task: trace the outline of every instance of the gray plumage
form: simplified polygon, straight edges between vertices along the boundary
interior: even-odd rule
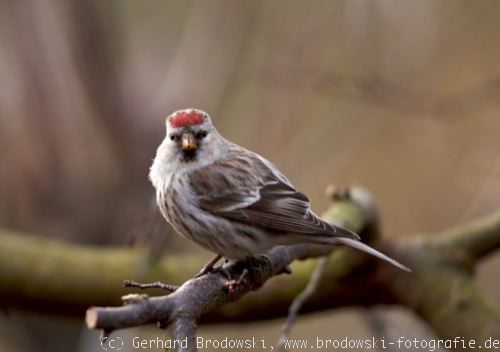
[[[270,162],[257,154],[224,139],[214,128],[208,115],[201,111],[192,109],[179,111],[167,117],[167,136],[158,149],[150,174],[150,178],[157,191],[157,203],[163,215],[181,235],[218,254],[231,259],[238,259],[263,253],[275,246],[305,243],[332,245],[344,244],[376,256],[404,270],[409,270],[394,260],[359,241],[359,237],[352,232],[321,220],[310,208],[310,200],[302,193],[297,191],[286,177]],[[189,124],[193,119],[199,123],[199,115],[204,123]],[[188,148],[188,139],[194,148]]]

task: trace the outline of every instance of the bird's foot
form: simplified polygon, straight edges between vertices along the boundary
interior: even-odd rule
[[[223,257],[220,255],[218,255],[215,257],[203,266],[203,268],[192,278],[198,278],[205,275],[209,273],[213,273],[217,271],[217,270],[218,269],[214,268],[215,264]]]
[[[226,284],[230,294],[235,293],[238,285],[244,284],[249,286],[252,290],[256,290],[260,288],[264,282],[261,277],[263,264],[268,258],[264,255],[256,257],[250,256],[235,263],[235,265],[231,267],[232,271],[226,270],[226,267],[222,267],[218,272],[227,279]],[[236,275],[237,279],[233,279]]]
[[[157,288],[165,290],[169,292],[174,292],[180,287],[176,285],[166,284],[159,281],[151,283],[140,283],[135,281],[129,280],[125,280],[123,283],[123,287],[134,287],[142,289],[148,289]]]
[[[231,295],[235,293],[237,289],[238,286],[242,284],[242,283],[248,275],[248,269],[244,269],[239,278],[235,280],[233,279],[229,280],[226,282],[226,286],[228,290]]]

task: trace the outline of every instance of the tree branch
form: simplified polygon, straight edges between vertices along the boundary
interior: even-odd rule
[[[309,282],[305,288],[294,300],[289,309],[288,316],[286,321],[282,328],[282,335],[280,338],[278,346],[279,352],[286,351],[285,343],[291,331],[293,325],[297,319],[299,311],[307,301],[309,299],[310,299],[317,290],[321,280],[326,270],[329,258],[326,256],[320,258],[314,271]]]
[[[179,347],[179,352],[194,352],[197,350],[196,345],[196,318],[188,315],[181,315],[174,320],[170,329],[174,340],[181,341],[186,340],[187,342],[185,347],[182,343]]]
[[[136,250],[93,247],[47,240],[40,236],[36,237],[21,233],[0,229],[0,301],[3,306],[64,315],[81,315],[88,306],[95,304],[104,306],[120,304],[120,297],[131,291],[120,286],[124,281],[132,279],[142,282],[153,282],[159,280],[174,284],[182,283],[185,279],[193,276],[205,262],[197,256],[180,255],[170,255],[159,261],[156,265],[146,268],[142,264],[143,253]],[[314,263],[310,262],[294,262],[294,275],[279,280],[278,284],[286,283],[286,290],[281,287],[272,285],[270,290],[262,290],[259,298],[248,299],[241,303],[241,311],[247,318],[251,316],[255,319],[280,315],[287,311],[288,305],[308,282]],[[324,215],[331,220],[342,219],[353,224],[357,229],[362,226],[364,210],[347,201],[335,203]],[[226,319],[234,315],[224,310],[219,312],[214,312],[214,317]],[[284,304],[275,305],[274,299],[279,294]],[[296,256],[303,257],[306,254],[295,248]],[[316,248],[309,248],[318,255],[324,254]],[[343,268],[346,264],[339,261],[336,265]],[[263,309],[253,310],[252,306],[259,306]],[[165,293],[159,290],[154,292],[161,294]]]
[[[464,251],[470,256],[472,261],[479,259],[487,255],[500,248],[500,211],[497,212],[485,217],[449,230],[447,231],[437,238],[439,245],[448,245],[455,246]]]
[[[330,257],[324,275],[315,292],[302,308],[304,312],[354,305],[367,306],[378,304],[401,304],[415,311],[433,327],[438,336],[449,337],[479,338],[500,335],[500,320],[473,285],[470,275],[476,260],[498,248],[497,235],[500,212],[489,217],[445,232],[442,237],[419,238],[403,241],[383,238],[375,244],[380,250],[404,262],[414,270],[413,274],[398,271],[385,263],[348,248],[338,248]],[[190,257],[170,257],[145,273],[137,269],[137,256],[133,251],[89,248],[76,245],[62,244],[15,234],[8,234],[3,231],[0,235],[0,299],[6,305],[39,310],[42,304],[53,313],[76,312],[90,302],[106,305],[118,303],[116,299],[124,293],[120,285],[123,280],[154,281],[159,279],[173,283],[181,283],[183,278],[192,276],[203,263]],[[331,249],[315,246],[276,247],[250,266],[248,275],[235,287],[229,287],[227,278],[218,272],[185,282],[177,291],[167,296],[148,298],[127,299],[127,306],[111,308],[90,308],[87,314],[87,323],[90,328],[100,328],[108,331],[131,326],[154,323],[165,326],[169,323],[174,334],[192,338],[195,334],[181,327],[187,324],[194,327],[198,320],[217,322],[262,319],[286,315],[289,306],[306,285],[315,265],[314,261],[293,262],[293,275],[281,275],[268,282],[258,295],[245,295],[284,270],[293,260],[322,255]],[[324,215],[325,219],[356,231],[369,229],[373,235],[373,216],[364,202],[352,194],[353,199],[336,199]],[[243,263],[232,263],[225,267],[232,278],[237,279],[247,266]]]

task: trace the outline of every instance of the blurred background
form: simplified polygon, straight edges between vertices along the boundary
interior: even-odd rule
[[[167,236],[168,229],[151,225],[163,222],[153,205],[153,189],[147,180],[148,167],[164,134],[164,118],[178,108],[195,107],[208,111],[224,136],[273,160],[300,190],[311,196],[313,207],[319,213],[329,205],[324,193],[327,184],[364,186],[373,193],[380,208],[385,233],[392,236],[428,235],[488,213],[500,207],[500,1],[432,0],[410,1],[386,0],[275,0],[202,0],[196,1],[72,0],[18,1],[0,0],[0,226],[44,237],[99,246],[147,245],[151,240],[161,242],[167,256],[169,251],[198,251],[205,257],[211,256],[175,235]],[[58,351],[97,351],[97,334],[85,331],[82,319],[59,318],[12,311],[0,317],[0,350],[23,351],[45,350]],[[347,309],[302,317],[293,332],[296,337],[372,336],[362,310]],[[283,320],[261,323],[202,327],[202,336],[267,336],[269,344],[277,341]],[[499,255],[484,262],[476,276],[477,285],[500,313]],[[413,324],[414,318],[396,310],[388,318]],[[163,336],[161,330],[149,329],[138,333]]]

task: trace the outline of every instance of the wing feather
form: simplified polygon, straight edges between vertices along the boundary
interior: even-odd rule
[[[355,234],[343,229],[339,231],[333,226],[317,217],[310,209],[310,200],[302,193],[297,191],[290,183],[271,163],[248,151],[245,155],[234,155],[199,169],[192,171],[189,175],[189,181],[202,209],[213,214],[257,227],[263,228],[278,232],[291,232],[303,234],[314,234],[333,235],[352,238],[358,238]]]

